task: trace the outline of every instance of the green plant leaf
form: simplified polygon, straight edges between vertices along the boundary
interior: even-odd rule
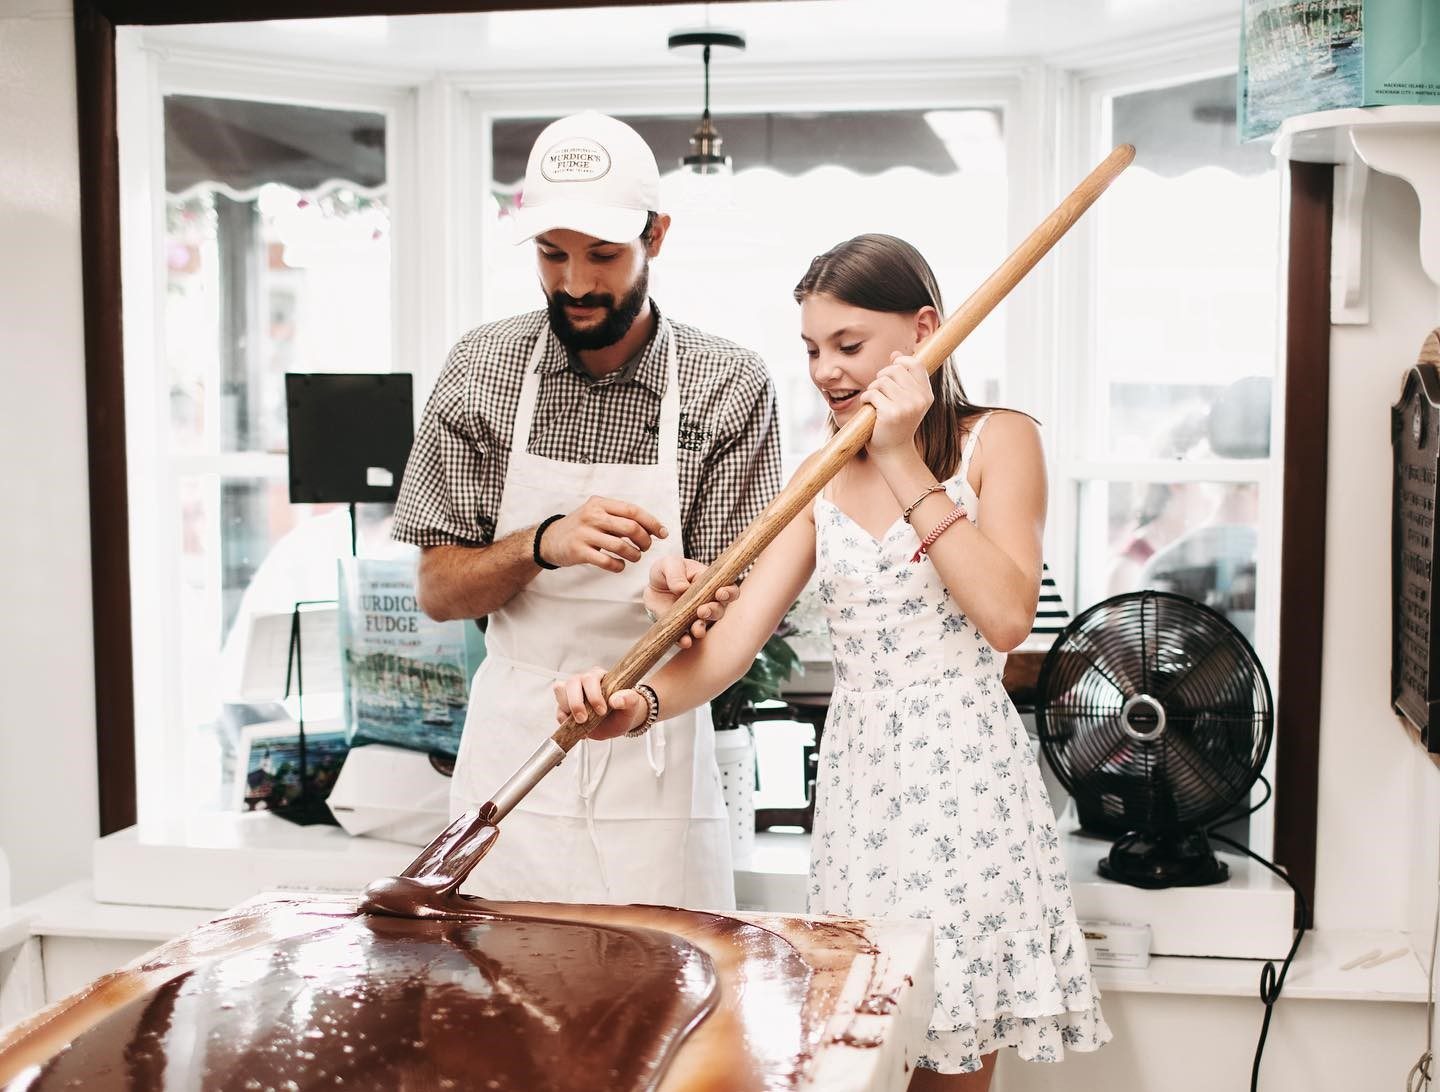
[[[778,698],[782,687],[793,674],[803,670],[799,656],[785,638],[776,633],[768,639],[745,674],[711,702],[713,718],[717,728],[734,728],[744,721],[752,708],[762,702]]]

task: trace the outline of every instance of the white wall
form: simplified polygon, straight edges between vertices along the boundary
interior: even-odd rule
[[[1372,174],[1367,200],[1371,247],[1370,324],[1334,327],[1332,331],[1325,606],[1321,730],[1316,916],[1321,927],[1413,929],[1425,918],[1426,945],[1437,877],[1436,818],[1440,811],[1440,774],[1389,708],[1391,460],[1389,412],[1428,332],[1440,324],[1440,290],[1420,269],[1418,250],[1419,204],[1413,188],[1390,176]]]
[[[1371,324],[1334,328],[1332,340],[1326,596],[1317,878],[1317,913],[1322,925],[1335,928],[1381,927],[1406,929],[1423,961],[1431,950],[1440,875],[1440,769],[1389,708],[1390,624],[1390,474],[1389,407],[1398,398],[1403,378],[1430,330],[1440,326],[1440,289],[1422,273],[1418,256],[1419,202],[1413,190],[1401,181],[1375,173],[1365,201],[1371,249]],[[1417,1043],[1410,1053],[1417,1058],[1424,1044]]]
[[[0,849],[10,860],[15,900],[27,899],[88,872],[90,844],[98,829],[89,552],[88,495],[73,27],[69,0],[0,0],[0,319],[0,514],[0,596],[4,622],[0,626]]]
[[[991,1092],[1244,1092],[1248,1087],[1264,1009],[1258,999],[1229,997],[1202,998],[1148,993],[1110,993],[1103,1000],[1105,1014],[1115,1036],[1102,1050],[1088,1054],[1068,1053],[1060,1066],[1022,1062],[1012,1053],[1000,1061]],[[1282,998],[1275,1008],[1262,1060],[1259,1087],[1263,1092],[1399,1092],[1406,1087],[1405,1076],[1423,1048],[1424,1012],[1420,1005],[1382,1002],[1299,1001]]]

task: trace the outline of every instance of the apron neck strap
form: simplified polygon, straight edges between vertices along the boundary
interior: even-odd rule
[[[677,465],[681,399],[675,334],[667,319],[661,315],[655,337],[665,342],[666,384],[660,407],[658,422],[658,443],[657,464],[669,466]],[[545,323],[540,329],[525,369],[512,433],[511,458],[527,453],[536,409],[541,374],[538,370],[545,357],[549,341],[549,326]]]
[[[681,402],[676,339],[674,330],[662,314],[655,337],[664,339],[666,367],[666,388],[662,397],[658,422],[658,442],[657,463],[668,466],[678,465],[678,446]]]

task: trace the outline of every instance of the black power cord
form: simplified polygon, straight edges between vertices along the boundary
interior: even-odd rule
[[[1430,1070],[1434,1060],[1433,1041],[1435,1002],[1435,973],[1437,950],[1440,950],[1440,893],[1437,893],[1437,902],[1434,925],[1432,929],[1432,942],[1427,974],[1426,1041],[1425,1050],[1406,1076],[1406,1092],[1424,1092],[1431,1087],[1432,1075]]]
[[[1261,972],[1259,996],[1266,1007],[1254,1057],[1250,1086],[1251,1092],[1258,1092],[1259,1071],[1275,1002],[1279,999],[1285,979],[1305,933],[1311,926],[1309,907],[1301,891],[1282,869],[1235,840],[1218,832],[1218,826],[1252,815],[1267,803],[1273,795],[1273,787],[1262,774],[1259,779],[1265,785],[1266,795],[1260,802],[1247,810],[1225,818],[1207,830],[1207,835],[1237,850],[1261,864],[1281,879],[1291,888],[1299,907],[1299,924],[1292,944],[1277,974],[1273,961],[1266,961]]]

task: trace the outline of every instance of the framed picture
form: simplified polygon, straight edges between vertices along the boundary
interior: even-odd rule
[[[415,586],[415,561],[343,557],[339,563],[339,661],[343,678],[343,719],[353,743],[383,743],[436,755],[456,756],[466,715],[470,683],[484,655],[484,636],[473,623],[463,621],[435,622],[420,609]]]
[[[301,743],[297,723],[286,720],[246,725],[241,733],[233,800],[236,808],[243,811],[266,811],[294,803],[301,795]],[[328,796],[349,749],[347,733],[333,721],[305,729],[305,782],[313,799],[322,800]]]

